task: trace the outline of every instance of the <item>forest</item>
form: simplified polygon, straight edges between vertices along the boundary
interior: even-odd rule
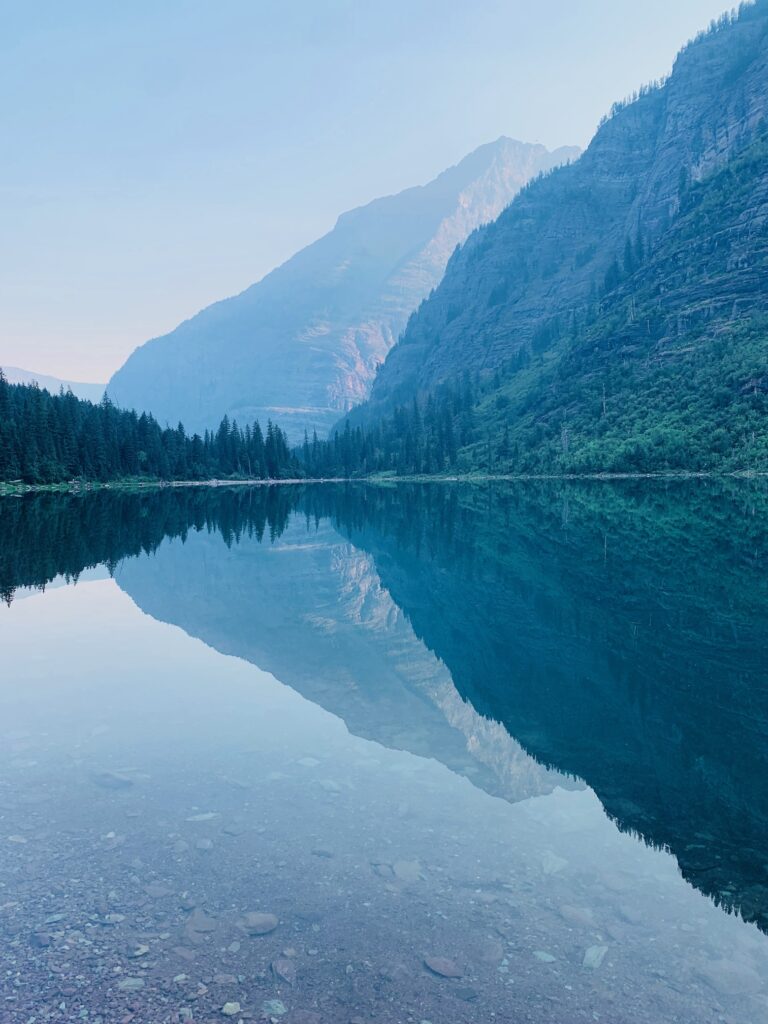
[[[225,416],[216,431],[189,436],[181,423],[175,428],[163,427],[150,415],[119,409],[105,396],[99,405],[79,399],[69,391],[53,395],[36,385],[10,384],[0,369],[0,480],[35,485],[53,484],[77,480],[104,482],[126,479],[170,480],[202,480],[218,478],[287,479],[301,471],[282,430],[270,421],[264,434],[258,422],[243,428]]]

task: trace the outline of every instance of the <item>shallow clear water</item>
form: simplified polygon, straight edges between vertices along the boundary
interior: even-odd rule
[[[699,483],[524,487],[278,488],[6,499],[0,506],[0,585],[10,604],[0,610],[0,1021],[200,1021],[274,1018],[290,1022],[650,1021],[768,1022],[768,885],[765,495],[754,483],[715,488]]]

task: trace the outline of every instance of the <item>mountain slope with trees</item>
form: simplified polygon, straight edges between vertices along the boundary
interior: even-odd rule
[[[430,411],[447,453],[452,431],[459,453],[442,466],[510,472],[766,468],[768,456],[764,396],[768,279],[765,274],[768,172],[765,125],[768,114],[768,2],[763,0],[719,21],[680,52],[670,79],[615,107],[581,160],[530,184],[494,223],[475,232],[449,263],[443,283],[411,319],[406,331],[377,376],[370,400],[347,417],[353,439],[358,426],[367,438],[400,434],[390,445],[386,468],[419,462],[402,454],[409,429],[414,440]],[[434,458],[421,459],[422,471],[430,471]]]

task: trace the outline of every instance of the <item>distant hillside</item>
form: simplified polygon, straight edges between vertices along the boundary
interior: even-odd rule
[[[106,385],[97,383],[87,383],[65,380],[12,366],[2,366],[3,371],[9,383],[26,384],[37,382],[39,386],[54,394],[58,393],[62,387],[66,390],[71,390],[76,397],[96,402],[100,401],[103,396]]]
[[[431,394],[443,423],[440,393],[446,390],[460,449],[455,463],[461,467],[510,471],[571,470],[577,471],[748,468],[768,466],[768,144],[764,127],[768,108],[768,1],[760,0],[714,26],[681,51],[669,80],[614,108],[581,160],[530,185],[494,223],[475,232],[450,262],[442,284],[420,308],[377,376],[370,401],[350,415],[351,426],[382,424],[418,396],[423,407]]]
[[[477,226],[495,218],[529,179],[579,155],[577,148],[549,150],[503,138],[480,148],[430,182],[341,215],[334,229],[244,292],[205,309],[170,333],[139,348],[108,384],[109,395],[119,406],[151,411],[161,423],[182,424],[192,432],[214,427],[225,413],[242,423],[273,418],[297,441],[306,429],[323,437],[344,412],[366,397],[377,369],[420,301],[439,283],[451,253]]]

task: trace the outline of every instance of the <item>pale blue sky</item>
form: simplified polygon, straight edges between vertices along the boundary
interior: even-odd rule
[[[669,70],[679,46],[724,9],[722,0],[394,0],[163,0],[110,3],[103,0],[0,0],[0,362],[74,379],[105,380],[137,344],[168,330],[209,302],[240,290],[332,226],[338,212],[430,178],[477,146],[502,134],[551,146],[588,143],[598,119],[614,101]]]

